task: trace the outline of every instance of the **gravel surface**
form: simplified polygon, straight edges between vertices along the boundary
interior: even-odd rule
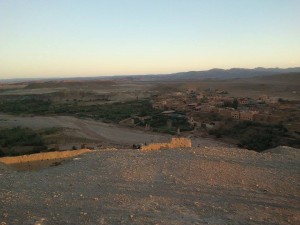
[[[95,151],[58,166],[36,171],[18,172],[0,164],[0,224],[42,224],[46,225],[87,224],[158,224],[162,225],[181,224],[300,224],[300,159],[299,150],[293,150],[293,154],[258,153],[234,148],[216,147],[201,147],[196,148],[167,150],[148,152],[143,152],[136,150],[108,150]]]

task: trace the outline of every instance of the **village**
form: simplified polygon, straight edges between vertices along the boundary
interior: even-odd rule
[[[261,95],[256,99],[241,97],[242,98],[231,97],[227,91],[223,90],[214,90],[208,89],[202,92],[198,91],[194,88],[189,88],[188,90],[181,92],[169,93],[164,95],[156,96],[152,101],[152,108],[165,110],[161,113],[170,115],[181,112],[185,113],[190,123],[197,127],[205,125],[208,129],[221,124],[223,120],[250,121],[269,123],[280,123],[285,122],[292,113],[298,109],[299,102],[291,102],[265,95]]]
[[[161,135],[173,135],[181,137],[208,138],[216,138],[220,141],[247,149],[261,151],[280,145],[295,147],[300,146],[300,116],[299,109],[300,101],[293,97],[297,95],[294,86],[284,88],[286,95],[270,92],[271,88],[260,90],[254,94],[249,88],[245,91],[237,91],[230,86],[218,87],[216,83],[206,82],[191,84],[191,82],[175,83],[170,82],[146,84],[142,82],[114,83],[110,86],[106,83],[99,82],[87,89],[84,82],[71,83],[77,87],[70,87],[70,82],[58,82],[34,83],[20,89],[3,90],[0,94],[0,109],[2,113],[11,114],[17,116],[48,116],[52,117],[61,116],[73,117],[77,119],[85,119],[97,122],[117,125],[124,128],[139,132],[154,133]],[[58,143],[58,139],[46,138],[49,149]],[[65,146],[69,133],[66,138],[59,136],[61,140],[60,144]],[[50,89],[55,83],[63,89]],[[149,141],[136,142],[132,140],[130,146],[134,144],[141,144]],[[75,140],[79,142],[87,144],[87,140]],[[59,133],[58,128],[53,128],[53,132]],[[94,136],[87,135],[87,138],[94,139]]]
[[[255,133],[256,128],[260,131],[256,134],[262,133],[265,134],[267,130],[274,134],[271,142],[276,142],[280,135],[289,136],[288,141],[283,143],[291,143],[290,140],[297,140],[299,137],[299,101],[291,101],[265,95],[261,95],[256,98],[244,97],[234,97],[226,90],[212,89],[208,88],[202,91],[195,88],[186,88],[185,90],[164,93],[160,92],[151,96],[151,101],[152,107],[160,113],[154,115],[150,113],[145,113],[145,115],[132,115],[131,117],[120,122],[120,124],[132,126],[137,128],[142,127],[147,130],[170,133],[179,135],[184,134],[203,136],[214,135],[219,138],[226,135],[220,135],[228,132],[228,130],[238,132],[238,124],[244,124],[254,127],[251,131],[241,130],[242,140],[252,135],[249,133]],[[238,144],[238,135],[231,135],[232,143]],[[279,134],[273,129],[281,130]],[[259,128],[264,126],[264,129]]]

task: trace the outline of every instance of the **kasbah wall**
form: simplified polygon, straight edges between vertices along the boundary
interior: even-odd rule
[[[171,142],[167,143],[152,143],[148,145],[142,146],[141,149],[143,151],[159,150],[162,149],[181,148],[188,148],[192,147],[192,144],[191,139],[187,138],[173,138],[172,137]]]

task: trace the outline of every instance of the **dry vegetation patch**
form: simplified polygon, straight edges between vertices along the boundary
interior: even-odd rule
[[[170,143],[152,143],[148,145],[143,146],[142,145],[141,150],[147,151],[156,150],[164,149],[179,148],[188,148],[192,147],[192,144],[191,139],[187,138],[172,138]]]
[[[13,167],[14,168],[18,170],[34,170],[43,168],[48,167],[54,165],[58,165],[63,161],[70,158],[81,155],[92,151],[88,149],[79,149],[81,150],[64,151],[60,151],[41,153],[11,157],[4,157],[0,158],[0,162]]]

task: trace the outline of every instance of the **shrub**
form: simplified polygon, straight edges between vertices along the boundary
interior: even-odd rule
[[[44,143],[40,135],[33,131],[33,130],[26,128],[15,127],[15,128],[1,130],[0,135],[0,145],[4,147],[19,146],[44,146]]]
[[[235,124],[229,128],[222,128],[215,130],[209,131],[209,134],[214,135],[218,138],[223,137],[228,137],[234,139],[238,141],[238,146],[241,147],[260,152],[261,151],[278,146],[282,141],[284,137],[288,136],[287,129],[281,124],[265,124],[254,122],[249,121],[240,122]]]
[[[239,145],[240,146],[248,149],[255,150],[259,152],[270,148],[275,147],[279,144],[279,140],[277,136],[272,132],[266,132],[263,130],[255,130],[255,131],[249,134],[248,134],[240,140]]]
[[[26,114],[44,114],[51,111],[52,105],[50,101],[39,100],[33,99],[21,99],[23,100],[5,101],[0,103],[0,111],[3,112],[17,114],[25,113]]]

